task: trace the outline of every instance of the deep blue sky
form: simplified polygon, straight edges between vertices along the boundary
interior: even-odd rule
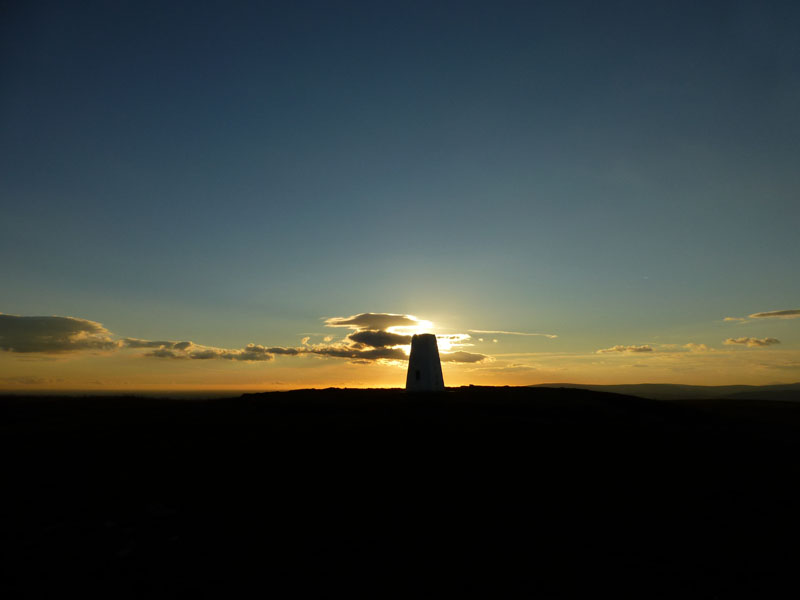
[[[456,327],[558,331],[563,350],[640,341],[671,332],[701,332],[714,318],[795,307],[800,296],[798,227],[800,207],[800,4],[793,2],[137,2],[5,3],[0,20],[0,199],[3,208],[0,223],[0,313],[73,315],[98,320],[121,335],[201,339],[210,344],[287,343],[322,317],[369,311],[408,312]]]

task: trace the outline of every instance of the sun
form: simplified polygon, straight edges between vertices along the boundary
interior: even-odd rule
[[[387,332],[403,335],[412,335],[424,333],[433,333],[434,329],[434,325],[431,321],[419,319],[412,315],[406,315],[407,318],[415,321],[414,325],[405,325],[395,326],[387,328]]]

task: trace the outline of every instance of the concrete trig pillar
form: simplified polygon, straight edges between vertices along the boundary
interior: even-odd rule
[[[412,337],[406,385],[406,391],[439,391],[444,390],[443,378],[437,342],[435,334],[417,334]]]

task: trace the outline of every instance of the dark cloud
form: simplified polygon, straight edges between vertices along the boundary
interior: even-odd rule
[[[402,345],[407,345],[411,343],[412,336],[392,333],[387,331],[373,330],[361,330],[346,336],[351,340],[357,344],[361,344],[375,348],[381,348]]]
[[[612,347],[598,350],[595,353],[646,353],[654,351],[652,347],[648,345],[627,345],[629,346],[621,345],[617,345]]]
[[[158,348],[173,349],[181,351],[187,350],[187,349],[194,344],[190,341],[173,342],[175,341],[156,341],[144,340],[133,338],[125,338],[121,341],[125,347],[134,348]]]
[[[416,326],[420,323],[417,318],[411,315],[406,315],[386,313],[362,313],[348,317],[337,317],[329,318],[325,320],[326,325],[330,327],[346,327],[359,330],[386,330],[392,327],[397,327],[401,326],[410,327]]]
[[[281,347],[271,347],[266,350],[271,354],[295,356],[303,353],[305,349],[303,348]]]
[[[741,337],[739,338],[729,338],[724,341],[724,345],[744,345],[748,347],[763,347],[781,343],[777,338],[763,338]]]
[[[464,351],[455,351],[457,352],[444,353],[440,353],[440,358],[442,362],[476,363],[486,361],[489,357],[485,355],[477,353],[472,353]]]
[[[306,352],[312,354],[330,357],[356,359],[361,361],[392,360],[406,360],[409,358],[402,349],[396,348],[374,348],[362,349],[340,345],[318,345],[307,349]]]
[[[748,316],[751,318],[800,318],[800,309],[787,309],[789,310],[784,310],[761,312],[755,313]]]
[[[112,340],[108,331],[100,323],[71,317],[47,316],[20,316],[0,314],[0,349],[17,353],[40,353],[57,354],[85,350],[113,350],[119,347],[119,342]]]
[[[208,360],[220,358],[227,359],[232,359],[235,355],[237,351],[233,350],[224,350],[209,348],[199,348],[191,352],[187,353],[187,357],[194,360]]]

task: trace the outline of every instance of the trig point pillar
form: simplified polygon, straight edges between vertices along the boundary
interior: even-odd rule
[[[435,334],[419,334],[412,337],[406,385],[406,391],[439,391],[444,390],[443,378],[437,342]]]

